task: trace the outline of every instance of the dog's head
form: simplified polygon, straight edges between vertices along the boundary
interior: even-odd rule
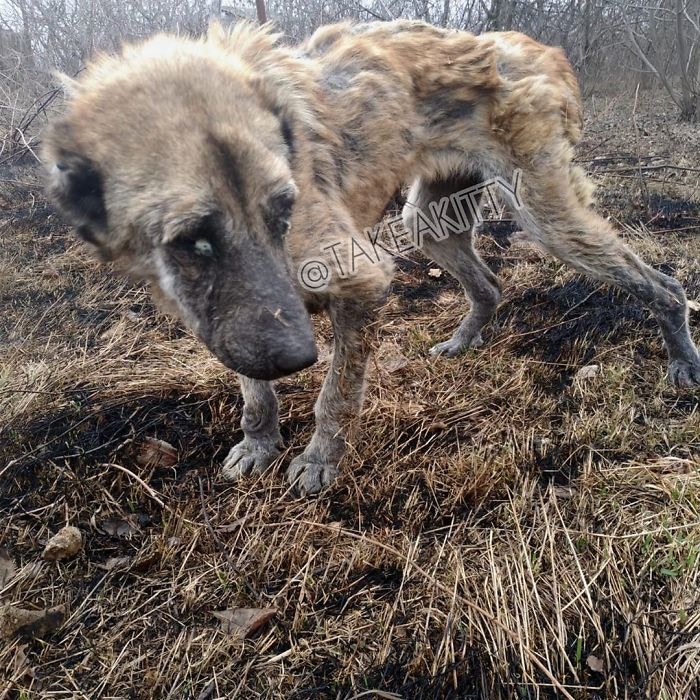
[[[90,243],[104,260],[115,260],[159,289],[184,321],[225,365],[252,378],[273,379],[309,366],[317,357],[310,320],[290,277],[285,240],[297,192],[290,168],[292,145],[289,127],[264,100],[243,63],[210,43],[160,37],[138,48],[128,49],[121,57],[100,59],[71,88],[67,114],[49,127],[43,141],[49,194],[83,239]]]

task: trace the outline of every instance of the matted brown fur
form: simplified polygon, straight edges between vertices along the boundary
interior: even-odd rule
[[[52,196],[105,258],[119,260],[162,292],[181,316],[223,362],[242,373],[244,441],[231,450],[223,471],[230,479],[264,469],[280,454],[276,396],[268,380],[308,365],[316,357],[304,310],[327,309],[335,330],[335,357],[316,406],[317,429],[308,447],[290,464],[289,477],[302,493],[313,493],[332,481],[362,401],[364,373],[377,328],[376,318],[391,280],[392,264],[386,257],[359,265],[351,274],[333,274],[318,292],[301,285],[296,273],[303,261],[329,255],[329,245],[348,252],[362,231],[377,223],[396,188],[412,182],[404,217],[405,228],[415,233],[419,216],[431,217],[430,204],[490,177],[510,179],[521,170],[521,206],[515,212],[528,232],[547,250],[584,273],[632,292],[657,315],[669,354],[671,379],[678,384],[700,384],[700,358],[688,331],[686,298],[678,282],[648,267],[620,241],[612,227],[591,208],[591,188],[582,170],[570,164],[583,121],[578,86],[564,53],[514,32],[474,35],[407,21],[359,25],[343,24],[321,28],[300,48],[283,47],[270,29],[241,24],[226,32],[215,25],[203,40],[161,36],[92,63],[71,90],[68,114],[47,134],[45,152]],[[491,319],[500,299],[499,283],[473,250],[470,219],[463,232],[438,240],[424,235],[422,250],[460,280],[473,304],[451,339],[434,347],[434,354],[454,355],[481,342],[481,328]]]

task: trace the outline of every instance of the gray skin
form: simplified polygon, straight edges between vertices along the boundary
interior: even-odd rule
[[[312,325],[302,300],[293,288],[284,261],[268,246],[263,247],[251,236],[236,235],[236,243],[220,244],[223,235],[216,232],[217,225],[205,222],[194,234],[166,247],[161,253],[161,263],[167,269],[175,297],[186,307],[183,316],[197,320],[192,323],[199,337],[224,365],[251,379],[270,380],[282,377],[312,365],[317,357]]]

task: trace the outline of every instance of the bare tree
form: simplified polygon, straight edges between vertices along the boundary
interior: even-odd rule
[[[692,121],[700,120],[700,6],[697,2],[693,3],[693,14],[691,14],[689,0],[659,0],[646,20],[642,18],[630,19],[626,22],[626,31],[631,49],[658,79],[679,109],[681,120]],[[680,86],[676,87],[675,76]]]
[[[520,30],[543,42],[563,47],[573,64],[586,92],[616,88],[625,80],[644,86],[658,83],[669,93],[684,120],[700,120],[700,2],[693,0],[533,0],[524,3],[517,0],[228,0],[224,6],[220,0],[1,0],[0,11],[0,149],[31,141],[29,125],[38,132],[49,104],[45,96],[57,97],[51,71],[56,68],[73,76],[96,51],[115,51],[124,41],[135,41],[160,30],[194,35],[203,32],[211,18],[229,22],[244,19],[263,23],[269,20],[292,41],[301,40],[323,24],[346,20],[369,21],[403,18],[420,19],[442,26],[479,32],[493,30]]]

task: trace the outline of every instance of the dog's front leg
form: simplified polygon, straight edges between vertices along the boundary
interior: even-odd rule
[[[244,402],[241,426],[244,433],[244,439],[232,448],[224,462],[222,474],[225,479],[236,480],[245,475],[263,473],[280,454],[281,435],[279,431],[278,412],[278,402],[271,382],[253,379],[239,375],[239,379]]]
[[[329,310],[334,332],[334,350],[330,368],[315,406],[316,429],[306,449],[291,462],[287,474],[288,480],[301,496],[316,493],[333,482],[338,474],[338,465],[346,450],[346,444],[360,411],[364,395],[366,366],[375,336],[376,307],[355,301],[337,300],[332,302]]]

